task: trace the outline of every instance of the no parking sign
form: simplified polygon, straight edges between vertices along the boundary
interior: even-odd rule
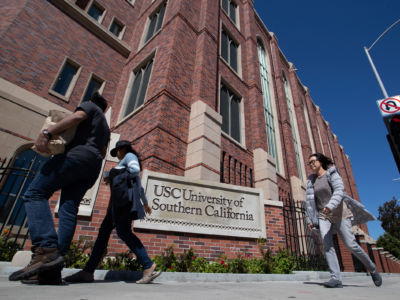
[[[400,94],[399,96],[395,96],[380,100],[377,101],[378,106],[383,117],[385,117],[396,114],[400,114]]]

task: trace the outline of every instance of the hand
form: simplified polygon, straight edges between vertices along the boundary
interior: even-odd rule
[[[310,223],[307,225],[310,230],[312,230],[314,226],[312,225],[314,224]]]
[[[109,177],[105,177],[104,179],[104,183],[107,185],[110,184],[110,178]]]
[[[145,212],[149,215],[151,215],[152,210],[150,206],[147,204],[144,205]]]
[[[329,214],[331,211],[328,207],[324,207],[322,211],[324,214]]]
[[[41,132],[35,142],[35,146],[38,151],[44,153],[51,153],[49,148],[48,147],[48,137]]]

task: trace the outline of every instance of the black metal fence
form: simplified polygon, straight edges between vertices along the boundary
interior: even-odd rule
[[[280,197],[283,204],[283,211],[286,240],[286,246],[288,250],[296,259],[298,270],[327,270],[328,268],[324,255],[322,240],[318,231],[310,230],[306,224],[305,215],[306,210],[304,201],[295,201],[290,194],[286,194]]]
[[[47,159],[40,156],[31,150],[28,150],[23,152],[13,160],[8,160],[6,159],[0,162],[0,232],[6,242],[17,244],[23,247],[28,236],[28,230],[26,222],[26,215],[22,197],[43,162]]]

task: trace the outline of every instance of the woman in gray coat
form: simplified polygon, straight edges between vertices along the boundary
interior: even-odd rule
[[[306,195],[306,215],[308,227],[311,229],[315,228],[319,230],[323,241],[325,253],[331,276],[330,280],[323,285],[329,288],[341,288],[342,284],[339,264],[333,244],[332,236],[335,230],[340,234],[343,241],[352,254],[359,259],[370,273],[373,281],[376,286],[382,285],[382,279],[375,265],[358,244],[352,231],[352,225],[361,224],[375,219],[373,215],[366,210],[362,204],[346,195],[344,191],[344,187],[342,179],[332,161],[332,160],[320,153],[310,155],[308,164],[314,173],[308,179]]]

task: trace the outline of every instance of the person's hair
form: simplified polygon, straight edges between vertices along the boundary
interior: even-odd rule
[[[333,160],[320,153],[316,152],[318,153],[311,154],[309,157],[309,158],[314,157],[321,163],[323,169],[326,170],[332,165],[334,164]]]
[[[131,146],[125,146],[121,148],[126,150],[126,153],[129,153],[130,152],[136,155],[139,163],[140,170],[142,171],[142,166],[140,157],[138,152]]]
[[[105,98],[97,91],[95,91],[91,96],[89,100],[90,101],[94,103],[99,107],[101,108],[103,112],[106,110],[107,106],[107,102]]]

